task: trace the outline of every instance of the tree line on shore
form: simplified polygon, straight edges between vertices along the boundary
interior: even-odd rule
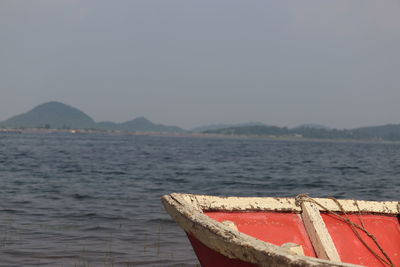
[[[400,124],[388,124],[390,125],[366,127],[351,129],[333,129],[318,127],[319,128],[305,126],[301,127],[292,128],[272,126],[263,125],[259,125],[240,127],[231,127],[213,130],[205,131],[207,133],[234,135],[248,135],[265,136],[284,137],[294,137],[314,139],[345,139],[368,140],[400,141]]]

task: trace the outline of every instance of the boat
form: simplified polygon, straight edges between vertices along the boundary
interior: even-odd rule
[[[166,210],[170,215],[186,233],[202,267],[251,267],[260,266],[264,267],[309,266],[400,266],[400,225],[399,221],[400,203],[395,201],[384,201],[380,202],[356,200],[346,200],[331,198],[313,198],[305,194],[290,198],[262,197],[226,197],[173,193],[162,197],[162,202]]]

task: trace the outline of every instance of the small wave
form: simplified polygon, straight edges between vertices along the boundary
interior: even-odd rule
[[[24,213],[23,211],[12,209],[4,208],[6,209],[0,209],[0,212],[2,212],[14,214],[19,214]]]
[[[178,171],[174,173],[177,175],[190,175],[193,173],[186,171],[187,172],[183,171]]]
[[[64,214],[60,217],[69,218],[78,218],[95,219],[109,221],[113,221],[128,220],[128,218],[123,216],[117,215],[106,214],[102,214],[91,212],[83,213],[85,212],[81,213],[65,214]]]
[[[92,227],[88,227],[84,228],[84,231],[102,231],[111,230],[112,228],[101,226],[90,226]]]
[[[15,201],[12,203],[17,204],[29,204],[33,202],[26,200],[21,200],[19,201]]]
[[[192,169],[194,171],[204,171],[209,170],[205,167],[197,167]]]
[[[175,223],[172,219],[162,218],[154,218],[156,219],[151,219],[147,220],[148,223],[159,224],[175,224]]]
[[[69,218],[92,218],[97,216],[97,214],[93,212],[85,212],[87,213],[82,212],[82,213],[65,214],[64,214],[60,217]]]
[[[181,178],[171,178],[167,179],[167,181],[175,183],[185,183],[189,182],[185,179]]]
[[[25,185],[27,182],[26,181],[16,180],[12,182],[14,183],[13,184],[20,186],[21,185]]]
[[[333,169],[344,170],[356,170],[360,169],[359,167],[355,166],[336,166],[332,167]]]
[[[82,200],[94,198],[92,196],[86,195],[76,193],[72,195],[73,198],[78,200]]]
[[[109,175],[123,175],[127,174],[126,172],[122,171],[105,171],[101,172],[102,174]]]

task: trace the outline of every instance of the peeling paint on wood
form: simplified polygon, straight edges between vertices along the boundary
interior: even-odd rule
[[[179,196],[187,202],[192,204],[204,211],[267,211],[294,212],[301,213],[301,207],[295,205],[295,198],[252,197],[225,197],[185,194],[180,194],[174,193],[170,196]],[[355,200],[338,200],[346,212],[351,213],[370,213],[399,215],[400,203],[396,201],[385,201],[379,202]],[[340,212],[340,209],[333,199],[321,198],[312,198],[316,201],[331,211]],[[324,211],[321,207],[317,207],[322,211]]]
[[[304,253],[303,247],[301,245],[293,243],[286,243],[282,245],[281,246],[281,247],[288,250],[288,252],[294,255],[298,255],[302,256],[306,255]]]
[[[317,207],[314,203],[307,202],[303,202],[301,205],[303,211],[301,217],[302,215],[303,222],[312,243],[315,251],[319,258],[325,259],[333,261],[340,261],[340,258],[333,241],[331,237],[321,216]]]

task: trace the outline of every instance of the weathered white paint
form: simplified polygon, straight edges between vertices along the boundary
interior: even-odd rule
[[[220,210],[228,204],[228,210],[242,210],[250,205],[245,203],[247,198],[230,198],[238,207],[234,206],[222,198],[179,194],[170,194],[162,197],[162,201],[167,211],[176,222],[187,232],[192,234],[201,242],[210,248],[230,258],[235,258],[243,261],[252,263],[262,267],[284,267],[291,266],[295,267],[322,266],[330,266],[355,267],[356,265],[325,260],[305,256],[295,255],[287,251],[287,249],[260,240],[233,229],[212,219],[200,210],[210,210],[204,207],[212,207],[214,211],[216,206]],[[289,206],[293,207],[296,212],[301,209],[295,206],[294,199],[286,199],[282,200],[268,198],[265,203],[261,198],[251,198],[253,207],[249,210],[272,210],[277,210],[276,207],[267,207],[266,202],[279,203],[280,207],[287,211]],[[215,203],[219,199],[223,200],[222,204]],[[257,201],[259,206],[255,206]]]
[[[301,216],[305,227],[312,243],[315,251],[319,259],[320,258],[325,259],[333,261],[340,261],[340,257],[337,251],[333,241],[320,214],[318,207],[314,203],[308,202],[302,202],[301,206],[302,208],[302,212]]]
[[[301,208],[296,206],[294,198],[282,198],[260,197],[222,197],[199,195],[186,195],[187,197],[195,200],[201,208],[202,210],[213,211],[223,210],[226,211],[243,211],[247,210],[258,211],[265,210],[288,211],[294,211],[301,212]]]
[[[293,243],[286,243],[280,246],[285,249],[290,253],[294,255],[298,255],[305,256],[303,248],[301,245]]]
[[[234,230],[238,231],[238,229],[236,225],[233,221],[226,220],[221,222],[221,223],[225,225]]]
[[[171,196],[179,195],[182,198],[196,207],[204,211],[275,211],[280,211],[301,212],[301,207],[295,205],[295,198],[283,198],[261,197],[222,197],[201,195],[181,194],[176,194],[171,194]],[[351,213],[371,213],[396,215],[400,213],[399,208],[399,202],[395,201],[385,201],[379,202],[355,200],[338,200],[346,212]],[[320,198],[313,198],[313,199],[328,209],[335,212],[339,212],[341,211],[337,204],[332,199]],[[319,205],[318,210],[324,211]]]

